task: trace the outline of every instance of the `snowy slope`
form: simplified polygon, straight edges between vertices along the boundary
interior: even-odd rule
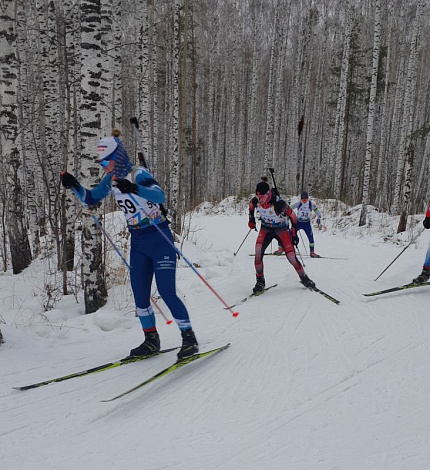
[[[121,358],[143,340],[127,286],[113,288],[108,305],[95,314],[86,317],[72,295],[62,300],[54,310],[40,314],[40,260],[18,277],[7,273],[0,276],[0,314],[7,324],[1,326],[7,343],[0,347],[0,460],[2,469],[13,470],[43,469],[144,470],[261,470],[265,469],[312,470],[373,470],[428,469],[430,460],[430,289],[424,288],[381,297],[365,298],[362,293],[406,283],[420,272],[430,235],[426,230],[376,283],[373,279],[396,257],[419,227],[398,238],[398,244],[383,242],[384,236],[394,239],[395,221],[372,212],[373,226],[358,230],[355,223],[340,227],[349,218],[326,212],[324,219],[329,229],[324,233],[316,231],[316,252],[349,260],[305,259],[305,270],[320,288],[342,301],[338,306],[299,285],[298,277],[285,258],[265,257],[266,283],[279,286],[237,308],[241,315],[234,319],[182,260],[178,272],[178,287],[188,307],[202,351],[231,341],[231,348],[206,361],[194,363],[148,387],[111,403],[99,402],[130,388],[175,361],[175,352],[116,369],[23,392],[11,388],[63,375]],[[253,249],[257,233],[252,232],[235,258],[234,254],[248,230],[245,206],[240,211],[227,200],[213,211],[210,207],[192,216],[190,239],[183,244],[184,255],[202,268],[198,270],[229,304],[247,296],[254,284]],[[157,319],[163,348],[179,345],[181,337],[175,325],[166,325],[161,316]],[[302,255],[308,249],[300,244]]]

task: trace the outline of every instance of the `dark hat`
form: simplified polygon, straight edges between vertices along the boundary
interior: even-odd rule
[[[304,191],[301,193],[301,199],[308,199],[309,197],[308,192]]]
[[[268,192],[270,189],[269,185],[264,181],[261,182],[256,185],[256,194],[264,195],[264,194],[268,193]]]

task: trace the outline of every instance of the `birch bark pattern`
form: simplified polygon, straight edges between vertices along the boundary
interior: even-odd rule
[[[7,184],[9,189],[8,200],[8,211],[7,224],[13,273],[18,274],[31,264],[31,252],[25,223],[22,184],[22,163],[17,140],[18,136],[17,95],[17,70],[18,66],[16,52],[16,35],[15,0],[4,0],[0,5],[0,122],[1,126],[0,141],[0,147],[3,163],[3,168],[7,168],[8,178]]]
[[[368,116],[366,140],[366,149],[364,175],[362,198],[362,208],[359,222],[359,226],[362,226],[366,224],[367,212],[367,206],[369,202],[369,190],[373,145],[374,122],[375,114],[375,106],[377,87],[377,78],[379,62],[381,21],[380,23],[381,9],[380,0],[375,0],[374,40],[373,41],[372,66]]]
[[[100,0],[81,0],[81,48],[82,52],[81,63],[81,87],[80,130],[82,146],[81,151],[81,172],[79,180],[86,187],[94,187],[99,180],[99,169],[94,156],[97,141],[100,136],[101,78],[102,73],[100,52],[101,48],[101,15]],[[101,233],[93,221],[87,214],[82,217],[82,273],[86,314],[93,313],[106,303],[107,293],[104,276],[104,267],[102,261],[102,248]]]

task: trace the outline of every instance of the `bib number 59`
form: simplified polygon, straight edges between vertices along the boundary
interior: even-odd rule
[[[136,212],[136,208],[132,201],[128,199],[124,199],[126,200],[122,200],[118,201],[118,204],[121,208],[123,210],[124,214],[128,214],[128,213],[132,214]]]

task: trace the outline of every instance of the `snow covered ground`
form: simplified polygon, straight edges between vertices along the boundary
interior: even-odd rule
[[[237,307],[240,314],[235,319],[182,260],[178,272],[178,288],[188,307],[202,351],[230,342],[231,347],[217,356],[188,365],[181,370],[110,404],[101,402],[141,382],[174,361],[175,352],[114,369],[28,391],[16,391],[12,387],[53,378],[119,359],[142,341],[142,332],[134,315],[132,297],[128,285],[112,288],[108,304],[95,314],[84,316],[82,302],[77,303],[73,294],[60,300],[55,309],[44,312],[46,284],[41,266],[48,259],[35,261],[22,275],[14,276],[9,272],[0,275],[0,313],[6,343],[0,347],[0,466],[6,470],[85,470],[264,470],[424,470],[430,468],[430,289],[424,288],[367,299],[361,294],[406,283],[420,273],[430,236],[426,230],[376,283],[374,279],[421,229],[422,216],[414,218],[418,224],[400,237],[395,235],[396,219],[371,211],[369,227],[358,229],[358,207],[342,214],[331,211],[331,201],[321,202],[327,232],[315,231],[317,253],[348,260],[305,259],[306,271],[319,287],[341,301],[339,306],[300,285],[296,273],[284,257],[265,257],[266,284],[279,283],[276,288]],[[214,208],[208,204],[191,218],[189,239],[183,245],[184,255],[199,266],[200,272],[229,304],[247,296],[254,284],[253,249],[257,233],[252,231],[236,257],[232,256],[248,231],[246,204],[235,205],[230,198]],[[179,330],[158,317],[158,326],[164,348],[180,345]],[[309,249],[300,244],[302,255]]]

